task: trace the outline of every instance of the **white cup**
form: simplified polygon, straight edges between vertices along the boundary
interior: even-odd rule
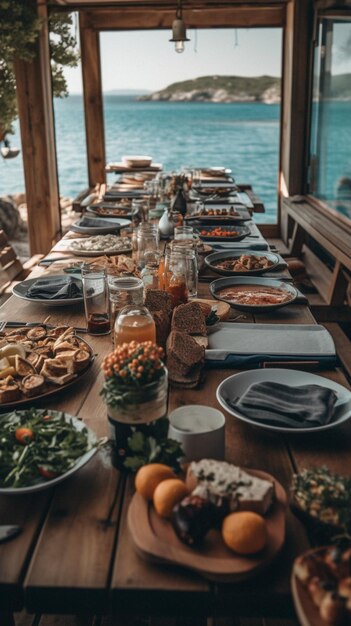
[[[181,444],[184,453],[183,462],[197,461],[206,458],[210,458],[220,460],[224,460],[225,442],[225,418],[222,412],[207,406],[199,405],[187,405],[176,409],[170,413],[168,417],[170,423],[169,428],[168,437],[176,440]]]

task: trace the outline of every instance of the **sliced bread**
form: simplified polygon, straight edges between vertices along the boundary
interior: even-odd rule
[[[202,335],[206,336],[207,332],[206,327],[206,321],[205,316],[201,307],[197,302],[189,302],[188,303],[179,305],[174,309],[172,319],[172,330],[176,330],[185,332],[191,335]]]

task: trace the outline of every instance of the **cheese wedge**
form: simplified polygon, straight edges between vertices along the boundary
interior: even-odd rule
[[[266,513],[274,501],[274,486],[273,482],[255,477],[249,474],[238,467],[228,463],[209,459],[204,459],[200,461],[191,463],[188,470],[187,481],[193,488],[197,486],[207,489],[209,494],[221,498],[227,498],[229,503],[229,507],[231,511],[242,510],[249,511],[253,511],[262,515]]]

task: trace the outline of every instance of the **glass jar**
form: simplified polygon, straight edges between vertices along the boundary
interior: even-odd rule
[[[117,316],[121,310],[128,305],[141,306],[143,305],[144,286],[142,279],[131,276],[125,276],[121,277],[112,275],[108,275],[107,280],[108,284],[111,322],[111,330],[114,331],[115,321]],[[114,332],[112,332],[112,340],[114,343]]]
[[[145,265],[141,273],[141,278],[143,282],[144,286],[144,294],[147,289],[159,289],[160,286],[159,275],[160,255],[158,251],[147,251],[144,255],[144,261]]]
[[[166,248],[163,288],[172,296],[173,304],[175,306],[188,302],[187,275],[187,268],[185,255],[181,252],[176,252],[169,248]]]
[[[139,225],[137,233],[137,261],[139,269],[145,267],[145,255],[150,252],[158,252],[159,244],[159,239],[158,228],[156,224],[148,223],[144,223]]]
[[[192,240],[193,236],[194,230],[192,226],[183,225],[181,226],[176,226],[174,230],[174,240]]]
[[[183,246],[184,242],[180,242],[182,245],[178,246],[173,241],[173,246],[166,249],[164,280],[164,288],[172,294],[176,303],[186,302],[189,297],[197,297],[198,279],[198,270],[197,255],[192,243]]]
[[[156,344],[156,328],[154,320],[151,314],[147,308],[143,306],[138,306],[132,305],[123,308],[118,315],[115,322],[114,331],[114,342],[116,346],[133,341],[139,342],[150,341]]]

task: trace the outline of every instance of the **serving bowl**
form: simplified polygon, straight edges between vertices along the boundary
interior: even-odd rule
[[[222,227],[227,231],[233,233],[227,236],[218,236],[211,234],[216,227],[214,226],[204,226],[193,231],[204,241],[230,242],[239,241],[243,240],[246,236],[250,235],[250,228],[247,226],[235,226],[230,225]]]
[[[122,156],[122,161],[127,167],[134,168],[148,167],[150,166],[152,161],[152,157],[143,155],[124,155],[126,156]]]
[[[277,280],[258,277],[250,277],[242,276],[240,277],[231,277],[218,279],[212,282],[209,286],[211,294],[216,299],[224,301],[230,304],[233,308],[254,313],[257,312],[268,312],[290,304],[298,297],[298,290],[291,284]],[[241,287],[245,286],[263,288],[265,287],[277,289],[290,297],[287,300],[279,303],[269,304],[251,304],[235,303],[228,297],[221,296],[219,292],[224,288],[235,287]]]
[[[207,267],[216,273],[226,276],[238,276],[243,275],[254,276],[258,276],[275,269],[281,262],[281,258],[276,253],[263,252],[248,250],[242,250],[238,251],[228,251],[212,253],[205,258],[205,263]],[[268,267],[250,270],[238,270],[238,271],[227,269],[219,268],[216,263],[227,260],[238,260],[242,255],[246,255],[268,259],[272,264]]]

